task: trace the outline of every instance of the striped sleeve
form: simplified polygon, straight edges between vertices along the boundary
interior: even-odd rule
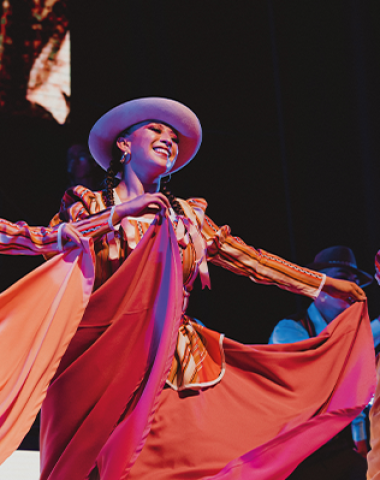
[[[18,254],[29,255],[33,255],[46,254],[52,251],[56,251],[58,247],[58,237],[57,228],[34,227],[30,227],[27,223],[22,221],[13,223],[6,220],[0,219],[0,253],[14,255]]]
[[[375,278],[378,284],[380,284],[380,250],[376,253],[375,260],[375,268],[376,272],[375,274]]]
[[[101,194],[98,192],[93,192],[86,188],[81,186],[75,186],[66,191],[62,199],[61,204],[60,211],[54,216],[49,225],[50,227],[54,227],[63,222],[75,222],[75,228],[79,231],[81,235],[89,237],[99,237],[111,231],[110,222],[111,208],[103,209],[105,208],[101,199]]]
[[[256,249],[246,244],[238,237],[231,236],[230,227],[226,226],[218,227],[210,218],[205,215],[207,204],[205,200],[197,198],[186,200],[195,213],[204,238],[207,244],[208,261],[231,271],[237,274],[249,277],[254,282],[263,284],[274,285],[286,290],[314,298],[318,296],[325,280],[325,275],[320,273],[297,265],[261,249]]]
[[[37,255],[42,254],[48,257],[56,253],[60,250],[58,242],[58,226],[64,222],[74,222],[77,230],[82,236],[91,237],[99,237],[111,230],[109,219],[111,214],[111,209],[101,210],[102,206],[99,201],[98,195],[83,187],[74,187],[66,192],[62,200],[60,212],[54,216],[48,227],[29,226],[26,222],[22,221],[14,223],[0,218],[0,253],[5,254],[10,254]]]

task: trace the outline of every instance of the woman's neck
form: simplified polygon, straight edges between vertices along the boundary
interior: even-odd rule
[[[160,185],[160,180],[158,179],[151,183],[145,184],[138,177],[132,173],[132,174],[127,175],[120,181],[119,185],[115,189],[119,198],[122,202],[130,200],[146,193],[155,193],[159,191]]]

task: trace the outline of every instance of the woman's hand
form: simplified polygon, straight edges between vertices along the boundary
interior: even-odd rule
[[[116,206],[114,215],[112,220],[114,224],[118,224],[123,217],[130,216],[139,216],[143,215],[147,213],[152,213],[156,214],[160,211],[163,211],[170,208],[170,203],[167,197],[161,193],[155,193],[151,194],[147,193],[130,200],[122,203]]]
[[[322,289],[325,292],[330,296],[342,299],[349,303],[353,303],[359,301],[366,301],[366,295],[364,292],[356,283],[345,280],[332,278],[333,277],[326,276],[326,281]]]
[[[69,223],[65,223],[62,228],[61,235],[62,233],[62,239],[65,244],[70,241],[74,243],[75,245],[79,246],[81,245],[80,236],[78,232],[73,225]]]

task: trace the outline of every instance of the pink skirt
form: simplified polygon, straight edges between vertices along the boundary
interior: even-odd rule
[[[333,321],[322,334],[315,338],[294,344],[248,346],[225,338],[226,372],[221,382],[210,388],[179,393],[167,387],[162,393],[145,446],[128,476],[128,480],[231,479],[279,480],[287,478],[300,462],[345,427],[367,404],[374,388],[374,363],[373,342],[365,304],[356,304]]]

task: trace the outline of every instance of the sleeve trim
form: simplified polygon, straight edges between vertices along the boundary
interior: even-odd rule
[[[326,280],[326,274],[322,274],[323,276],[321,283],[316,293],[315,298],[318,298],[325,284]]]
[[[57,233],[57,247],[60,252],[63,251],[62,233],[63,228],[65,225],[65,223],[61,223],[58,228]]]
[[[112,232],[117,230],[113,224],[112,219],[113,221],[113,217],[115,210],[116,206],[114,205],[111,209],[108,219],[108,224]]]

